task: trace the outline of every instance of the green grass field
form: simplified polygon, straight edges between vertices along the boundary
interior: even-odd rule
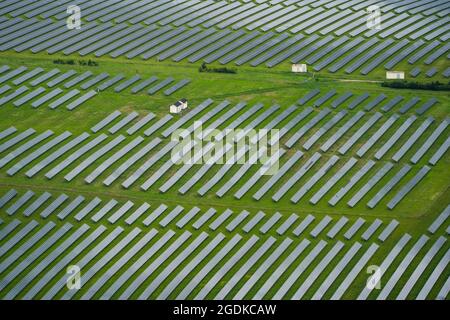
[[[322,95],[333,88],[340,94],[350,90],[355,96],[364,92],[370,93],[370,99],[353,110],[312,147],[291,170],[296,171],[344,123],[367,103],[382,92],[388,96],[385,102],[397,95],[402,95],[405,102],[414,96],[419,96],[422,103],[432,97],[438,97],[439,103],[418,119],[408,131],[372,170],[372,174],[384,165],[428,115],[436,120],[394,168],[398,169],[406,163],[432,131],[449,115],[450,96],[447,92],[396,90],[381,87],[377,81],[384,79],[384,70],[378,69],[367,77],[354,74],[319,72],[314,77],[291,74],[288,63],[283,63],[274,68],[242,66],[238,68],[238,74],[198,73],[199,64],[179,63],[103,58],[97,59],[99,67],[56,65],[51,61],[64,56],[26,53],[17,54],[9,51],[0,53],[0,65],[6,64],[13,68],[24,64],[29,68],[40,67],[49,70],[56,67],[63,71],[71,69],[81,72],[91,70],[95,75],[104,72],[114,75],[121,73],[128,77],[138,73],[144,78],[155,76],[161,79],[171,76],[178,80],[186,78],[193,80],[190,84],[168,98],[160,93],[150,96],[143,91],[138,94],[131,94],[129,88],[119,94],[109,88],[71,112],[62,107],[52,111],[44,106],[34,110],[29,104],[16,108],[10,103],[0,107],[0,131],[14,125],[20,132],[32,127],[39,133],[49,129],[59,134],[66,130],[72,132],[74,137],[83,132],[90,132],[90,128],[112,112],[119,109],[124,115],[136,110],[142,116],[150,111],[160,118],[168,112],[168,106],[179,98],[187,98],[192,108],[208,98],[214,99],[214,106],[226,99],[233,105],[244,100],[248,107],[262,102],[265,109],[277,103],[282,111],[292,105],[313,88],[319,88]],[[96,197],[103,199],[103,204],[113,198],[123,203],[129,199],[138,205],[146,201],[154,208],[163,203],[172,208],[180,204],[186,211],[196,205],[204,212],[212,206],[221,212],[228,208],[236,214],[246,209],[253,215],[262,210],[269,217],[279,211],[285,219],[295,212],[301,219],[308,214],[314,215],[317,222],[328,214],[335,222],[342,216],[349,218],[346,228],[360,217],[366,220],[366,227],[378,217],[385,227],[393,218],[401,223],[385,243],[376,242],[381,246],[372,259],[373,264],[379,264],[405,232],[414,237],[396,259],[394,265],[398,264],[421,235],[427,233],[427,228],[450,202],[450,153],[445,154],[419,185],[410,192],[393,211],[386,208],[386,204],[407,180],[413,177],[448,137],[444,133],[400,183],[372,210],[365,205],[398,170],[391,170],[353,209],[345,205],[354,192],[349,193],[333,208],[326,201],[348,182],[342,178],[317,205],[308,203],[309,198],[319,190],[323,183],[317,183],[298,204],[292,204],[289,199],[339,148],[371,115],[380,110],[380,104],[366,114],[361,121],[341,138],[298,183],[276,204],[268,193],[258,202],[251,197],[269,177],[263,177],[242,199],[236,200],[233,195],[247,179],[242,179],[221,199],[214,195],[222,183],[217,185],[201,198],[196,191],[221,167],[217,164],[184,196],[176,191],[201,166],[197,165],[165,194],[157,190],[179,168],[174,166],[153,186],[146,192],[139,189],[140,185],[168,160],[168,155],[154,165],[129,189],[122,188],[121,184],[143,161],[138,162],[110,187],[106,187],[101,183],[118,165],[108,169],[90,186],[84,182],[85,175],[104,161],[104,157],[95,162],[86,171],[71,182],[66,182],[62,177],[83,160],[78,160],[51,180],[44,177],[45,170],[29,180],[23,170],[11,177],[5,173],[11,164],[0,170],[0,195],[14,188],[22,193],[29,189],[39,193],[49,190],[54,196],[64,192],[72,198],[80,194],[89,199]],[[351,170],[346,177],[355,173],[390,137],[417,108],[413,108],[398,120]],[[304,235],[312,229],[312,224],[301,237],[290,236],[297,245],[304,236],[312,242],[302,256],[306,255],[320,239],[328,241],[328,249],[338,240],[343,241],[348,249],[353,242],[344,239],[342,231],[334,240],[327,239],[323,231],[317,240]],[[182,230],[177,230],[173,221],[166,229],[156,223],[144,228],[141,219],[130,227],[121,220],[116,225],[123,227],[127,233],[136,226],[145,232],[151,227],[157,229],[160,236],[170,228],[181,234]],[[368,276],[362,271],[342,298],[353,299],[358,296]],[[426,270],[422,278],[410,294],[411,299],[417,294],[422,284],[449,247],[447,242]],[[307,277],[327,251],[325,249],[305,271],[284,297],[289,298]],[[224,224],[212,233],[205,224],[199,231],[188,225],[185,229],[192,232],[192,238],[207,231],[212,239],[219,231],[227,235],[227,241],[234,234],[227,231]],[[368,139],[360,139],[325,177],[331,177],[359,148]],[[70,217],[63,221],[50,217],[59,227],[68,221],[76,227],[84,223],[94,228],[100,224],[85,218],[81,223]],[[426,234],[431,238],[412,265],[416,265],[438,237],[445,234],[445,227],[436,234]],[[335,265],[329,265],[303,298],[310,298]],[[384,115],[363,137],[371,136],[400,106],[396,106]],[[389,297],[394,298],[415,268],[408,268]],[[434,298],[450,274],[448,266],[429,296]],[[281,158],[281,165],[311,136],[310,132]],[[251,297],[276,267],[272,266],[246,296]],[[265,298],[270,298],[293,270],[292,265]],[[261,242],[273,235],[280,243],[288,234],[279,237],[273,227],[266,235],[258,234]],[[281,141],[283,143],[312,117],[308,117],[295,126]],[[227,281],[229,274],[206,297],[213,298]],[[137,298],[140,292],[156,277],[156,273],[149,277],[132,298]],[[172,275],[150,296],[155,299],[170,280]],[[2,208],[0,216],[7,224],[18,215],[8,216]],[[193,298],[207,282],[209,276],[199,284],[189,298]],[[359,181],[352,190],[357,190],[369,180],[370,174]],[[275,191],[289,179],[289,173],[274,185]],[[359,258],[372,241],[361,241],[363,246],[358,255]],[[339,284],[335,282],[324,298],[329,298]],[[346,108],[347,102],[332,110],[333,115]],[[314,114],[331,105],[332,98],[324,105],[314,110]],[[22,261],[21,257],[2,274],[6,274]],[[228,297],[233,297],[243,283],[242,279]],[[244,276],[249,279],[258,266],[253,266]],[[332,117],[328,116],[314,127],[313,132]],[[396,269],[390,267],[385,274],[387,280]],[[193,273],[198,272],[206,262],[202,261],[195,268]],[[250,177],[258,170],[255,166],[245,176]],[[10,290],[18,281],[12,281],[3,292]],[[234,167],[225,177],[230,178],[238,169]],[[279,262],[288,256],[289,250],[279,256]],[[20,216],[20,220],[43,219],[33,216],[28,218]],[[122,146],[136,137],[126,135],[126,140]],[[353,239],[360,237],[365,228],[361,228]],[[101,221],[110,231],[114,228],[105,221]],[[401,64],[396,68],[408,70],[409,66]],[[290,116],[278,126],[288,123],[294,116]],[[231,269],[230,275],[240,267],[239,263]],[[93,284],[99,275],[95,275],[88,283]],[[249,250],[248,256],[257,250],[256,246]],[[106,263],[105,270],[118,259]],[[165,261],[158,270],[167,266],[170,261]],[[50,288],[59,276],[45,286]],[[439,75],[432,80],[446,81]],[[340,252],[336,261],[345,253],[346,249]],[[169,298],[175,298],[178,291],[174,291]],[[270,254],[270,250],[262,257],[261,262]],[[245,241],[252,235],[242,234]],[[348,82],[349,79],[361,79],[357,82]],[[124,267],[132,266],[133,258]],[[111,284],[117,277],[113,277],[106,284]],[[347,265],[343,275],[352,268]],[[35,159],[27,168],[39,162]],[[83,290],[74,297],[81,298]],[[160,136],[157,131],[150,138]],[[431,81],[419,76],[420,81]],[[127,283],[137,278],[135,274]],[[251,119],[242,123],[243,128]],[[236,115],[226,122],[228,123],[235,119]],[[220,114],[209,120],[213,122]],[[184,265],[176,267],[178,272]],[[299,111],[306,106],[298,106]],[[87,268],[96,262],[91,261]],[[62,297],[61,291],[56,298]],[[31,153],[36,147],[26,152]],[[130,157],[126,155],[122,161]],[[259,127],[269,122],[265,121]]]

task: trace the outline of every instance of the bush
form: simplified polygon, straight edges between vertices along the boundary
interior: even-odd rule
[[[76,62],[72,59],[62,60],[64,59],[56,59],[52,61],[55,64],[61,64],[74,65],[75,63]],[[90,59],[88,61],[82,60],[78,60],[78,64],[84,66],[96,66],[100,65],[96,62]]]
[[[219,73],[237,74],[237,70],[232,68],[228,68],[224,67],[220,68],[210,68],[205,64],[207,63],[202,63],[202,64],[199,68],[199,72]]]
[[[438,81],[435,81],[427,83],[420,83],[416,81],[385,81],[380,85],[383,87],[387,87],[399,89],[409,89],[422,90],[445,91],[449,91],[450,89],[450,82],[448,83],[442,83]]]

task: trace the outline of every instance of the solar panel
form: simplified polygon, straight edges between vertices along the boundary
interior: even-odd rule
[[[44,140],[53,135],[53,132],[50,130],[48,130],[36,137],[28,141],[2,158],[0,160],[0,168],[4,167],[7,164],[28,150],[32,148]]]
[[[416,110],[416,114],[421,115],[425,113],[427,111],[434,105],[439,102],[436,98],[433,97],[424,103],[421,107]]]
[[[239,57],[249,52],[254,48],[257,48],[258,46],[272,38],[274,36],[274,32],[266,32],[268,33],[263,33],[262,35],[255,39],[242,46],[237,50],[235,50],[221,58],[219,61],[220,64],[226,64]]]
[[[217,264],[231,251],[242,238],[240,235],[236,234],[230,241],[228,241],[226,245],[222,247],[220,251],[216,254],[215,254],[213,258],[208,261],[203,267],[191,280],[178,295],[175,299],[184,299],[191,294],[194,289]],[[249,246],[257,240],[251,240],[253,241],[247,242]],[[239,252],[245,253],[245,249]]]
[[[178,142],[172,141],[167,144],[154,155],[145,162],[129,177],[122,183],[123,188],[127,188],[130,186],[148,170],[152,166],[158,161],[166,154],[174,148],[177,143]],[[141,186],[142,189],[145,190],[153,184],[164,172],[161,171],[156,173],[143,184]]]
[[[332,101],[331,105],[333,108],[337,108],[339,106],[347,100],[352,96],[353,96],[353,93],[351,92],[345,92],[345,93],[341,95],[333,101]]]
[[[340,128],[321,146],[321,150],[324,152],[328,151],[340,138],[358,122],[365,114],[363,111],[359,111]]]
[[[3,256],[12,248],[22,239],[26,236],[39,225],[35,220],[31,220],[28,224],[16,233],[6,241],[0,246],[0,256]]]
[[[384,242],[387,238],[395,229],[399,224],[399,223],[397,220],[393,219],[389,224],[383,231],[379,236],[378,238],[379,240]]]
[[[193,223],[193,227],[198,230],[201,227],[216,213],[216,210],[212,208],[210,208],[197,220]]]
[[[119,253],[135,239],[141,231],[140,229],[136,228],[131,231],[132,232],[127,233],[125,237],[123,238],[101,258],[97,260],[95,264],[86,271],[84,273],[84,278],[86,282],[87,282],[99,272],[105,265],[116,257],[117,257]],[[69,290],[62,296],[61,300],[66,300],[72,298],[77,291],[75,290]]]
[[[359,275],[362,269],[366,266],[368,262],[377,250],[379,247],[377,244],[373,243],[371,245],[365,252],[351,270],[347,274],[346,278],[343,280],[330,299],[333,300],[337,300],[341,299],[344,294],[348,289],[353,282],[355,278]]]
[[[15,91],[6,96],[1,97],[0,100],[0,106],[4,105],[5,104],[10,101],[16,97],[29,90],[28,89],[26,86],[22,86]]]
[[[125,138],[124,136],[120,135],[95,152],[87,158],[76,167],[64,176],[65,181],[70,181],[77,176],[93,163],[103,156],[123,141]]]
[[[114,199],[112,199],[107,203],[95,214],[91,217],[91,220],[95,222],[97,222],[101,219],[109,212],[118,204],[118,201]]]
[[[15,79],[11,82],[15,85],[18,85],[34,77],[45,70],[39,67],[38,67],[27,73],[18,78]]]
[[[302,145],[305,150],[309,150],[312,146],[318,140],[325,134],[344,117],[348,114],[346,110],[342,110],[326,123],[317,131]]]
[[[380,109],[385,112],[386,112],[390,111],[393,107],[403,100],[405,98],[402,96],[396,96],[387,103]]]
[[[212,276],[208,282],[200,291],[193,299],[204,299],[210,291],[235,264],[253,247],[259,239],[257,236],[252,236],[231,258],[227,260],[217,272]],[[273,241],[269,238],[266,243],[261,246],[256,252],[263,255],[271,245]],[[252,266],[256,261],[254,261],[260,257],[255,254],[247,260],[248,263],[241,268],[247,268]],[[245,272],[237,273],[235,274],[238,281]],[[224,290],[229,290],[228,287],[223,287],[223,291]],[[224,291],[221,293],[228,294]]]
[[[311,236],[315,238],[325,229],[332,220],[332,218],[328,216],[325,216],[316,226],[310,233],[310,237]]]
[[[108,218],[108,221],[113,224],[114,223],[115,223],[125,214],[134,206],[134,203],[132,201],[128,201],[112,215]]]
[[[25,270],[41,256],[53,245],[67,233],[72,226],[67,223],[63,227],[58,229],[55,233],[47,239],[37,248],[34,251],[27,255],[26,259],[21,261],[19,264],[14,267],[14,269],[9,272],[2,281],[2,283],[0,286],[2,289],[12,282]],[[48,232],[48,231],[54,227],[54,223],[50,222],[41,229],[36,235],[40,235],[42,239]],[[17,250],[13,253],[16,254]]]
[[[303,105],[309,101],[321,92],[320,91],[319,89],[314,89],[309,92],[302,98],[297,101],[297,102],[299,105]]]
[[[433,245],[427,252],[423,258],[417,266],[400,292],[397,296],[395,300],[402,300],[406,299],[408,295],[411,291],[414,286],[420,278],[422,276],[423,272],[438,252],[442,247],[447,240],[441,236]]]
[[[61,97],[49,104],[49,106],[51,109],[55,109],[56,108],[78,94],[80,91],[76,89],[74,89],[72,90],[63,96]]]
[[[386,299],[398,281],[412,261],[427,242],[429,238],[423,234],[419,239],[403,259],[389,279],[385,284],[380,292],[377,297],[377,300]]]
[[[107,80],[98,86],[97,88],[99,91],[103,91],[120,81],[126,77],[122,74],[118,74],[120,75],[117,75],[112,78]]]
[[[143,220],[143,224],[146,226],[148,226],[152,223],[168,208],[165,204],[162,204],[157,208],[149,215]]]
[[[265,214],[261,211],[260,211],[249,221],[248,221],[246,225],[242,228],[244,232],[248,233],[262,220],[265,216]]]
[[[276,212],[276,213],[272,215],[268,221],[259,229],[260,232],[264,234],[268,232],[272,227],[275,224],[281,219],[282,215],[278,212]]]
[[[420,74],[421,70],[419,67],[417,67],[413,68],[410,72],[410,74],[412,77],[416,77]]]
[[[185,209],[181,206],[178,206],[175,208],[162,219],[159,224],[164,227],[165,227],[182,212]]]
[[[365,220],[361,218],[358,218],[355,222],[347,231],[344,235],[344,237],[348,240],[350,240],[354,235],[362,226],[364,224]],[[330,231],[331,233],[331,230]]]
[[[122,227],[117,227],[111,232],[99,243],[80,259],[77,264],[80,268],[84,268],[87,264],[95,258],[99,256],[105,248],[119,236],[123,231]],[[65,287],[67,279],[65,274],[58,280],[56,280],[55,284],[44,294],[45,298],[43,299],[49,300],[53,298],[59,292],[61,288]]]
[[[62,194],[57,198],[45,209],[41,212],[40,216],[44,218],[46,218],[52,213],[66,201],[66,200],[70,197],[65,194]]]
[[[342,273],[344,268],[350,263],[353,258],[358,252],[362,246],[359,242],[355,242],[342,258],[335,266],[312,297],[312,300],[320,300],[323,296],[329,289],[336,280],[337,277]],[[303,296],[309,288],[323,271],[327,267],[334,258],[340,250],[337,248],[337,244],[340,244],[340,249],[345,245],[341,242],[338,242],[333,249],[336,248],[336,253],[331,253],[331,250],[327,255],[305,281],[308,285],[303,285],[299,289],[295,295],[296,297]]]
[[[280,227],[276,229],[277,234],[282,235],[286,232],[299,217],[295,214],[291,214],[280,226]]]
[[[359,58],[355,62],[345,69],[345,73],[351,73],[354,71],[367,61],[374,55],[384,48],[388,45],[393,42],[390,38],[386,43],[382,43],[372,49],[370,48],[379,42],[379,39],[374,37],[367,41],[357,48],[355,49],[352,48],[351,53],[346,55],[346,56],[333,65],[327,70],[334,73],[340,69],[345,65],[351,61],[353,61],[360,55],[365,51],[370,49],[370,52],[367,53]],[[349,52],[350,51],[346,51],[341,54]]]
[[[321,106],[330,99],[337,93],[335,89],[332,89],[324,95],[322,96],[314,102],[314,106],[316,107],[320,107]]]
[[[126,299],[130,297],[139,287],[159,266],[165,262],[190,238],[191,234],[189,231],[185,231],[183,234],[170,244],[168,248],[166,249],[141,273],[139,275],[122,293],[118,299]],[[192,243],[183,251],[182,258],[187,252],[194,251],[196,246],[199,244],[194,240],[194,248],[192,248]],[[200,235],[200,237],[204,239],[205,236]],[[133,270],[138,270],[137,268],[133,268]],[[143,299],[143,297],[140,298]]]
[[[122,91],[133,84],[134,83],[140,80],[142,78],[138,75],[136,75],[123,82],[114,88],[114,90],[117,94],[118,93]]]
[[[317,257],[327,244],[325,241],[321,240],[308,254],[296,268],[292,272],[289,276],[284,282],[275,294],[272,299],[282,299],[291,288],[293,284],[297,282],[299,278],[308,267],[313,261]]]
[[[135,163],[140,159],[143,157],[157,145],[162,141],[158,138],[155,138],[137,152],[134,154],[121,165],[103,181],[104,185],[108,186],[118,178],[128,169]]]
[[[423,156],[429,149],[431,146],[438,138],[447,127],[448,125],[448,119],[445,120],[441,122],[441,123],[435,130],[421,146],[417,152],[415,153],[411,159],[411,163],[416,164]]]
[[[362,236],[361,236],[363,240],[368,241],[370,238],[382,224],[383,222],[379,219],[378,218],[373,221],[373,222],[367,229],[363,234]]]
[[[413,115],[407,119],[397,130],[391,137],[375,154],[375,158],[379,160],[380,159],[386,154],[401,137],[406,131],[415,121],[417,117]]]
[[[392,158],[395,162],[398,162],[404,155],[413,145],[426,130],[434,121],[434,117],[428,117],[421,125],[408,139],[403,145],[394,155]]]
[[[398,54],[384,65],[384,68],[390,70],[408,56],[413,52],[417,50],[417,49],[425,44],[424,40],[420,40],[413,43],[413,44],[406,48],[396,52],[400,53]]]
[[[100,226],[93,232],[88,236],[79,244],[68,253],[56,264],[45,274],[39,280],[34,286],[25,293],[25,299],[31,299],[42,290],[43,287],[48,284],[59,271],[64,269],[67,265],[72,260],[80,254],[83,250],[94,242],[107,228]],[[60,282],[63,287],[63,279]],[[111,242],[111,239],[106,240]]]
[[[14,106],[18,107],[22,105],[46,91],[46,89],[42,87],[40,87],[29,93],[17,100],[13,102]]]
[[[91,131],[95,133],[99,131],[116,119],[118,117],[121,115],[121,112],[117,110],[110,114],[94,126],[91,129]]]
[[[67,205],[61,212],[57,214],[57,217],[61,220],[63,220],[65,218],[77,208],[85,199],[83,196],[77,196],[74,200]]]
[[[398,114],[394,114],[370,137],[356,153],[360,158],[377,142],[386,132],[399,118],[400,117]]]
[[[125,221],[127,225],[131,225],[133,223],[138,219],[150,208],[150,204],[149,204],[145,202],[140,206],[130,215],[125,219]]]
[[[450,214],[450,205],[443,210],[433,222],[428,229],[428,233],[429,232],[433,234],[439,229],[442,224],[446,221]]]
[[[58,95],[63,92],[63,90],[59,88],[57,88],[55,89],[43,96],[39,98],[39,99],[32,102],[31,105],[34,108],[36,108],[47,102],[52,99]]]
[[[297,236],[298,237],[315,219],[315,217],[310,214],[308,214],[298,226],[293,230],[293,234]]]
[[[331,113],[331,109],[326,108],[322,110],[321,110],[319,114],[318,114],[307,123],[301,128],[293,135],[291,137],[285,144],[288,148],[292,148],[293,145],[305,134],[311,129],[319,122],[323,119],[330,113]]]
[[[166,124],[167,123],[173,118],[170,114],[166,114],[163,118],[160,119],[149,128],[148,129],[144,131],[144,135],[149,136],[151,135]]]
[[[0,234],[0,240],[2,240],[4,239],[20,225],[21,223],[19,220],[15,219],[14,219],[3,228],[2,227],[2,231]]]
[[[49,165],[68,151],[76,146],[82,142],[90,136],[86,133],[82,133],[82,134],[78,136],[45,158],[30,169],[25,173],[26,176],[30,178],[34,176],[37,173],[41,171],[41,170]]]
[[[0,84],[5,82],[13,78],[26,71],[28,68],[24,66],[21,66],[17,68],[0,77]]]
[[[414,97],[411,99],[401,107],[399,111],[401,114],[405,114],[410,109],[420,101],[420,98],[416,97]]]
[[[268,53],[267,54],[267,50],[290,37],[285,33],[284,33],[279,36],[273,39],[271,39],[267,42],[242,56],[237,60],[236,59],[235,64],[239,66],[242,65],[257,56],[264,52],[266,52],[266,56],[263,57],[261,63],[270,58],[272,55],[273,50],[272,50]],[[278,51],[283,50],[281,46]]]
[[[47,86],[49,87],[53,87],[62,82],[66,80],[71,77],[77,73],[75,70],[68,70],[68,71],[63,74],[62,74],[48,82],[47,81]]]
[[[109,77],[109,74],[105,72],[103,72],[95,77],[83,83],[80,87],[84,90],[88,89],[89,88],[103,80],[104,80]]]
[[[24,216],[26,216],[28,217],[33,213],[49,199],[53,196],[48,192],[45,192],[40,196],[24,210]]]
[[[335,155],[334,155],[301,187],[291,198],[291,202],[296,203],[309,191],[311,190],[311,189],[317,182],[319,180],[334,166],[339,159],[339,157]]]
[[[416,53],[411,57],[408,59],[408,63],[411,64],[417,63],[416,62],[427,54],[441,44],[442,43],[434,39],[434,41],[427,45]]]
[[[310,203],[315,204],[333,187],[357,162],[357,160],[356,159],[352,157],[339,169],[333,177],[328,180],[310,200]]]
[[[450,257],[450,250],[447,250],[447,251],[444,256],[438,263],[429,277],[416,297],[416,300],[425,300],[434,286],[436,282],[441,275],[441,274],[445,269],[448,264],[448,261]]]
[[[100,198],[96,197],[90,201],[85,207],[76,214],[74,218],[78,221],[80,221],[95,209],[102,201]]]
[[[10,89],[12,88],[8,85],[3,85],[5,86],[0,87],[0,94],[2,94],[6,92]]]
[[[343,155],[361,138],[363,134],[367,132],[381,117],[382,119],[382,114],[378,112],[377,112],[365,123],[354,133],[338,151],[341,155]]]
[[[108,130],[110,132],[108,133],[114,134],[116,133],[140,115],[137,112],[133,111],[124,118],[118,122]]]
[[[348,52],[352,51],[354,47],[355,47],[365,40],[361,37],[359,37],[339,48],[331,55],[326,58],[313,66],[314,71],[320,71],[334,61],[338,59]],[[354,50],[357,50],[346,56],[340,60],[335,64],[329,68],[329,71],[335,72],[350,61],[355,57],[363,51],[358,51],[361,47],[358,48]],[[373,39],[375,40],[370,39],[368,43],[378,42],[378,39]]]
[[[0,208],[4,207],[7,203],[13,199],[18,193],[15,189],[11,189],[0,198]]]
[[[288,171],[303,155],[304,154],[300,151],[296,151],[295,153],[274,175],[270,177],[270,178],[253,196],[254,199],[257,200],[261,199],[262,196],[267,193],[280,178],[285,175]]]
[[[9,169],[8,169],[7,173],[10,177],[16,173],[30,163],[55,146],[72,135],[70,132],[66,131],[34,151],[26,157],[22,159]]]
[[[204,139],[208,137],[211,133],[227,120],[238,113],[242,109],[246,106],[246,102],[240,102],[235,106],[227,111],[227,112],[223,114],[209,125],[207,128],[203,128],[203,136],[199,134],[197,137],[199,139]]]
[[[381,189],[379,191],[367,204],[368,208],[373,208],[385,197],[387,193],[391,191],[406,174],[410,171],[411,167],[408,165],[404,165],[390,181]]]
[[[13,299],[26,287],[44,270],[63,253],[85,233],[86,233],[89,228],[87,225],[83,225],[65,239],[61,244],[48,255],[19,281],[6,295],[11,298],[9,299]],[[66,230],[70,229],[70,225],[66,225],[58,230],[62,233]]]
[[[321,158],[321,154],[316,152],[316,153],[311,156],[303,166],[290,177],[288,181],[284,183],[278,191],[272,196],[272,200],[276,202],[280,200],[292,187],[295,183],[296,183],[308,172],[311,167],[313,167],[316,162]]]
[[[64,87],[68,89],[83,81],[93,75],[94,74],[90,71],[87,71],[82,74],[72,79],[64,84]]]
[[[450,147],[450,137],[448,137],[446,141],[442,144],[436,152],[431,158],[429,161],[429,164],[433,165],[437,165],[436,164],[440,159],[447,151]]]
[[[379,95],[373,100],[366,105],[364,109],[367,111],[369,111],[373,109],[373,108],[379,104],[384,100],[385,100],[387,96],[383,93],[382,93]]]
[[[131,260],[134,260],[137,254],[143,247],[147,246],[149,242],[153,239],[158,232],[154,229],[152,229],[147,233],[140,239],[108,269],[107,271],[103,273],[91,287],[87,289],[85,293],[81,298],[83,300],[89,299],[97,293],[105,284],[110,278],[110,274],[116,274],[125,264]]]
[[[167,89],[164,91],[164,95],[168,96],[177,91],[191,82],[192,81],[188,79],[185,79],[181,80],[177,83],[171,87]]]
[[[0,140],[3,139],[8,136],[18,131],[17,130],[15,127],[12,126],[0,132]]]

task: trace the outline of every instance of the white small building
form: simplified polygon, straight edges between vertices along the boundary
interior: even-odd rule
[[[388,80],[395,79],[405,79],[405,75],[403,71],[387,71],[386,74],[386,79],[390,79]]]
[[[295,73],[306,73],[307,71],[307,65],[305,64],[292,64],[292,72]]]
[[[181,111],[185,109],[188,107],[188,103],[186,99],[182,99],[173,104],[169,107],[169,112],[173,114],[177,114],[183,112]]]

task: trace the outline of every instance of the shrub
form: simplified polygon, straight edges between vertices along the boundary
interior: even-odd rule
[[[450,89],[450,82],[448,83],[442,83],[438,81],[429,82],[425,83],[421,83],[416,81],[401,81],[395,80],[397,81],[385,81],[381,83],[382,88],[383,87],[387,87],[399,89],[405,89],[422,90],[445,91],[449,91]]]

